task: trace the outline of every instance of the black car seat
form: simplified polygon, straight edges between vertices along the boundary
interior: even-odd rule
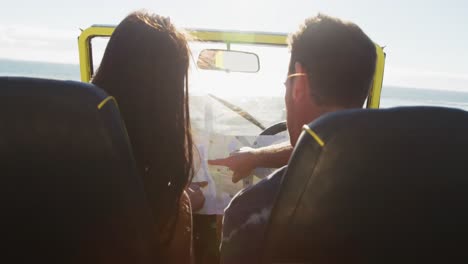
[[[281,190],[273,208],[267,233],[263,257],[263,263],[429,263],[468,262],[466,247],[468,243],[468,112],[449,108],[429,107],[403,107],[384,110],[353,110],[329,114],[304,127],[282,181]]]
[[[0,223],[2,246],[1,263],[155,263],[155,238],[151,230],[152,216],[144,194],[142,183],[137,175],[127,135],[115,101],[100,89],[90,84],[76,82],[26,78],[0,77],[0,167],[1,175],[0,194],[1,212]]]

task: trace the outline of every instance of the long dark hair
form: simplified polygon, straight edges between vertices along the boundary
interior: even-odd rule
[[[138,169],[143,178],[146,192],[155,217],[156,229],[159,235],[168,234],[167,230],[173,230],[178,211],[179,201],[184,189],[193,177],[192,139],[190,129],[188,86],[189,48],[184,34],[176,29],[168,18],[139,11],[130,14],[117,26],[109,41],[99,68],[91,81],[116,98],[120,107],[120,111],[126,125]]]

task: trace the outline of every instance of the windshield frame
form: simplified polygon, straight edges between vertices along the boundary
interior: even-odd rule
[[[283,33],[256,32],[248,31],[225,31],[197,29],[184,29],[197,41],[203,41],[225,43],[229,47],[231,43],[242,44],[276,45],[283,46],[287,46],[287,34]],[[81,81],[85,82],[89,82],[94,71],[92,59],[92,49],[91,40],[96,37],[110,37],[115,29],[114,25],[94,25],[82,31],[78,39],[78,43],[80,70]],[[385,54],[382,47],[375,43],[377,55],[376,68],[372,85],[367,99],[366,108],[379,108],[385,65]]]

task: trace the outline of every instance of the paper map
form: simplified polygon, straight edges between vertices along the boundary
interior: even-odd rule
[[[207,161],[213,159],[218,159],[227,157],[232,153],[244,147],[249,147],[256,148],[282,142],[287,140],[287,136],[228,136],[217,134],[206,134],[194,133],[194,141],[198,149],[194,151],[196,157],[195,159],[197,172],[193,180],[195,182],[207,181],[209,185],[201,189],[205,196],[205,203],[203,208],[195,213],[200,214],[222,214],[234,195],[253,181],[254,184],[260,180],[258,177],[250,177],[243,181],[239,181],[237,184],[232,183],[232,171],[225,167],[208,165]],[[256,170],[253,174],[269,174],[270,170]]]

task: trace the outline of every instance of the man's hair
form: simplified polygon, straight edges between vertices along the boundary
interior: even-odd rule
[[[375,45],[372,41],[356,24],[321,14],[317,16],[307,19],[297,32],[290,36],[289,40],[291,52],[291,58],[289,68],[289,73],[294,73],[295,63],[299,62],[305,68],[311,88],[312,99],[319,105],[352,108],[362,106],[368,94],[374,74],[376,61],[376,50]]]

